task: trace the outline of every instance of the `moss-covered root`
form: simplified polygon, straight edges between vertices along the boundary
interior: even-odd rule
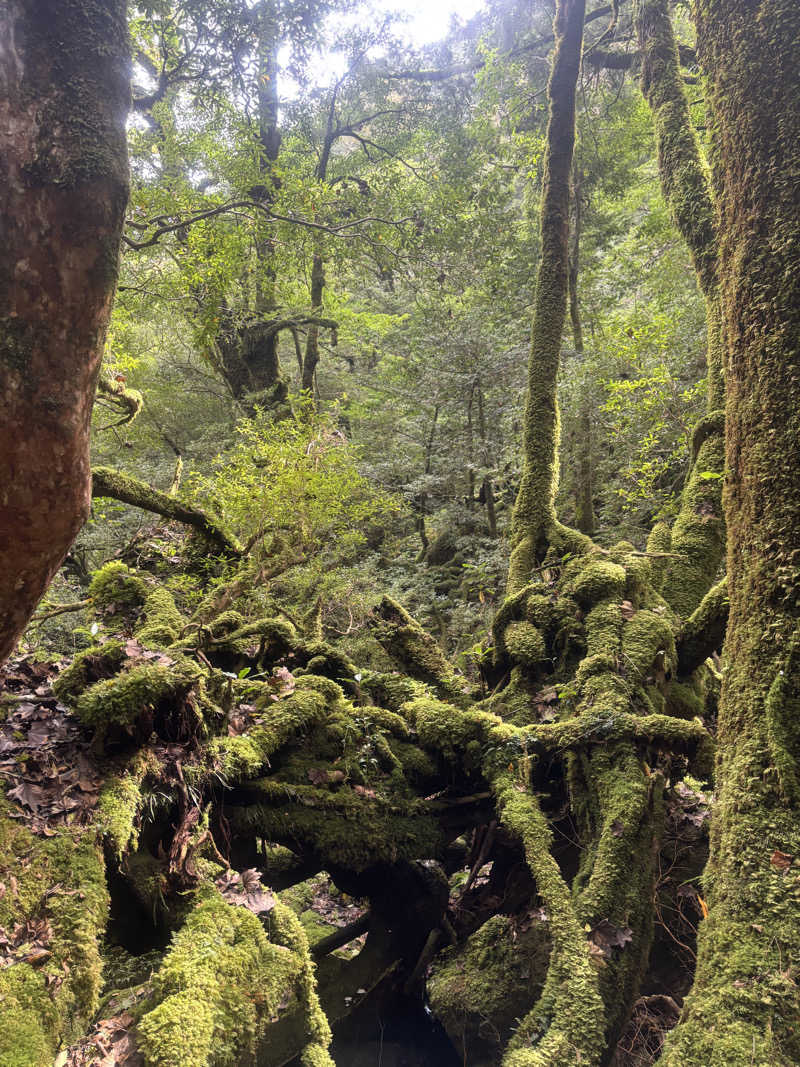
[[[493,775],[493,784],[502,821],[523,842],[526,858],[549,916],[553,945],[545,987],[537,1004],[521,1024],[503,1060],[504,1067],[554,1067],[558,1064],[599,1064],[604,1046],[605,1014],[599,991],[597,973],[590,958],[587,940],[579,922],[569,890],[550,851],[551,834],[537,801],[513,775],[506,771]]]
[[[291,696],[276,704],[270,704],[252,727],[240,736],[214,738],[207,747],[207,760],[215,775],[231,783],[255,777],[269,765],[270,758],[278,749],[323,720],[327,715],[332,697],[313,688],[299,688]]]
[[[651,775],[629,743],[594,748],[585,764],[596,806],[589,820],[596,824],[594,841],[588,845],[574,889],[578,889],[575,904],[579,920],[593,929],[607,923],[626,934],[624,943],[610,948],[601,961],[599,983],[605,1009],[606,1040],[608,1047],[614,1047],[639,991],[649,958],[653,932],[653,898],[657,874],[656,861],[664,819],[662,775]]]
[[[142,751],[135,754],[125,771],[106,780],[100,793],[97,825],[106,835],[109,843],[118,860],[130,849],[135,850],[138,843],[139,819],[143,804],[142,785],[149,774],[158,775],[161,769],[155,756],[151,752]]]
[[[268,932],[256,916],[245,908],[227,903],[216,890],[206,889],[174,941],[155,979],[154,994],[157,1004],[145,1013],[138,1026],[139,1045],[147,1067],[234,1067],[245,1059],[254,1057],[269,1025],[289,998],[297,997],[304,1009],[305,1041],[304,1061],[311,1067],[328,1067],[332,1062],[326,1052],[331,1033],[316,996],[307,939],[295,915],[279,901],[269,915]]]
[[[682,496],[680,510],[672,530],[672,556],[667,566],[662,589],[662,596],[679,616],[686,619],[697,609],[705,595],[717,580],[725,551],[725,526],[722,507],[722,485],[724,466],[724,418],[722,412],[714,412],[701,421],[696,432],[697,450]]]
[[[714,651],[722,647],[729,615],[729,603],[727,579],[723,579],[712,587],[686,622],[681,631],[676,642],[679,677],[685,678],[692,674]]]
[[[102,855],[92,832],[79,836],[65,831],[44,839],[33,837],[22,824],[0,812],[0,880],[6,889],[0,900],[0,929],[20,945],[12,964],[0,970],[0,1064],[4,1067],[51,1067],[60,1043],[79,1037],[97,1007],[101,983],[101,961],[99,944],[108,916],[108,899]],[[13,931],[23,931],[19,939]]]
[[[385,595],[370,619],[370,626],[377,640],[411,677],[430,685],[444,699],[463,705],[465,698],[464,689],[437,643],[401,605]]]

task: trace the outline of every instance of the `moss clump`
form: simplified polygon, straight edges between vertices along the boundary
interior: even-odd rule
[[[147,646],[167,646],[177,641],[185,624],[185,620],[179,611],[171,594],[164,587],[157,587],[147,594],[144,604],[144,624],[136,630],[136,636],[140,643]]]
[[[245,908],[228,905],[216,891],[206,890],[175,939],[155,979],[154,991],[158,1004],[146,1013],[139,1023],[140,1047],[148,1067],[232,1067],[246,1057],[255,1057],[259,1039],[269,1022],[280,1012],[282,1003],[304,977],[308,969],[307,946],[302,954],[302,940],[298,938],[299,952],[270,940],[259,919]],[[285,907],[279,904],[279,921],[287,922]]]
[[[93,646],[77,654],[70,665],[61,672],[53,683],[53,691],[59,700],[69,703],[73,701],[90,685],[100,680],[115,675],[123,663],[126,654],[122,643],[118,641],[109,641],[101,645]]]
[[[359,684],[361,689],[366,693],[380,706],[396,711],[406,702],[431,695],[430,687],[403,674],[395,673],[389,673],[365,672]]]
[[[97,1007],[101,983],[101,960],[98,943],[107,919],[108,900],[102,856],[91,833],[80,837],[64,831],[49,839],[34,838],[23,825],[6,817],[0,804],[0,880],[8,887],[0,902],[0,927],[10,932],[15,924],[34,919],[49,921],[50,932],[46,947],[52,954],[34,966],[20,961],[0,970],[0,1063],[5,1067],[50,1067],[60,1041],[77,1037]]]
[[[568,566],[568,571],[565,577],[564,592],[574,598],[582,607],[594,604],[605,598],[616,597],[622,599],[626,585],[626,572],[624,566],[604,559],[594,559],[589,561],[579,560]]]
[[[113,678],[96,683],[84,692],[75,703],[75,712],[79,719],[88,725],[101,729],[111,724],[132,725],[144,716],[151,714],[160,706],[169,702],[173,704],[203,678],[203,673],[199,667],[186,659],[179,664],[168,667],[153,663],[139,665]]]
[[[89,588],[89,594],[97,610],[103,610],[113,605],[126,609],[138,609],[143,605],[149,591],[147,584],[126,565],[119,561],[110,561],[94,572]]]
[[[498,915],[491,918],[462,944],[447,950],[436,960],[427,987],[432,1010],[467,1063],[474,1067],[491,1067],[500,1061],[502,1052],[518,1021],[530,1010],[543,987],[550,954],[550,941],[547,924],[531,918],[521,924],[507,916]]]
[[[511,622],[506,628],[504,635],[507,651],[513,661],[527,667],[534,667],[548,657],[544,638],[540,630],[530,622],[522,621]]]

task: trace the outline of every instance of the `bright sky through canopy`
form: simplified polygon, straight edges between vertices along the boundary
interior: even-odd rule
[[[399,0],[393,3],[389,0],[381,0],[381,6],[388,11],[406,12],[410,17],[410,21],[406,24],[404,31],[415,45],[423,45],[442,39],[447,32],[452,14],[458,15],[462,21],[468,21],[482,6],[482,0]]]

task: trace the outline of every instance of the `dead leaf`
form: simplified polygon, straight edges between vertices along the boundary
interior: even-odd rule
[[[774,850],[770,858],[770,863],[776,870],[785,871],[790,867],[793,857],[779,850]]]
[[[590,948],[592,943],[606,959],[611,957],[613,948],[623,949],[632,939],[632,929],[628,927],[618,927],[605,918],[592,927],[589,934]]]

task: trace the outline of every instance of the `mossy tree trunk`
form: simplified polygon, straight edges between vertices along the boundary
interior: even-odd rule
[[[661,188],[676,224],[689,249],[706,306],[707,328],[707,417],[696,432],[689,474],[682,498],[680,512],[671,532],[671,545],[674,556],[666,569],[662,591],[671,606],[684,618],[688,618],[717,579],[724,552],[725,537],[721,493],[724,453],[723,431],[724,375],[721,341],[721,312],[717,268],[717,233],[710,180],[694,127],[680,72],[679,52],[671,21],[667,0],[636,0],[635,19],[642,59],[642,90],[653,114]]]
[[[555,522],[555,496],[558,478],[557,462],[559,427],[556,390],[568,291],[570,178],[575,138],[575,102],[577,78],[581,60],[585,0],[566,0],[557,7],[555,25],[556,47],[548,89],[550,112],[544,168],[541,216],[541,256],[536,286],[523,437],[522,475],[512,518],[512,548],[507,589],[511,595],[524,587],[538,561],[547,551],[550,530]]]
[[[576,526],[584,534],[591,536],[595,533],[596,520],[593,504],[592,424],[590,400],[587,396],[582,400],[579,418],[577,457],[577,483],[575,492],[576,512]],[[580,247],[583,211],[581,170],[576,161],[573,167],[572,202],[573,207],[570,242],[569,277],[569,312],[575,352],[579,359],[583,359],[584,345],[578,288],[580,265]]]
[[[89,513],[89,425],[95,387],[117,277],[119,245],[128,190],[125,124],[129,100],[125,3],[121,0],[10,0],[0,8],[0,227],[3,237],[0,266],[0,449],[4,464],[0,502],[0,662],[8,655]]]
[[[795,978],[800,962],[800,896],[797,883],[800,852],[800,793],[796,771],[800,747],[800,666],[798,628],[800,613],[800,500],[796,483],[800,441],[800,218],[800,66],[797,62],[800,10],[795,0],[769,0],[757,6],[747,0],[704,0],[696,6],[699,51],[708,80],[720,240],[719,270],[727,367],[725,511],[728,527],[728,577],[730,612],[718,744],[718,797],[708,872],[710,917],[702,927],[695,985],[664,1062],[671,1064],[787,1064],[800,1062],[800,1009]]]

